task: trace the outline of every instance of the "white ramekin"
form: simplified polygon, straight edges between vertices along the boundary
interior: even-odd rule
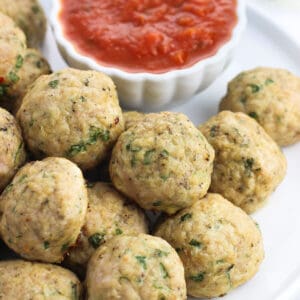
[[[200,61],[189,68],[171,71],[162,74],[140,73],[131,73],[115,68],[102,66],[92,58],[80,53],[75,47],[64,35],[62,26],[60,22],[59,15],[61,8],[61,0],[53,0],[53,10],[51,16],[51,23],[58,46],[64,58],[71,67],[82,69],[93,69],[105,73],[111,77],[116,84],[119,96],[122,106],[130,109],[149,110],[156,110],[163,106],[170,105],[189,100],[192,96],[208,87],[222,72],[231,60],[234,50],[238,44],[246,24],[246,10],[244,0],[238,0],[238,6],[237,11],[238,17],[238,21],[233,31],[231,39],[220,48],[215,55]]]

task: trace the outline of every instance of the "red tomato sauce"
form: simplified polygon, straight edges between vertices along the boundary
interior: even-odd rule
[[[132,73],[139,72],[161,73],[169,71],[188,67],[205,58],[214,55],[223,44],[230,39],[234,27],[237,21],[237,0],[62,0],[62,7],[60,17],[66,37],[73,43],[79,52],[95,59],[104,66],[116,67]]]

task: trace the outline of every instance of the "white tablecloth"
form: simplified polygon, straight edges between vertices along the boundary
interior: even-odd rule
[[[245,0],[249,3],[260,9],[277,23],[300,44],[300,0]],[[300,53],[299,58],[300,60]]]

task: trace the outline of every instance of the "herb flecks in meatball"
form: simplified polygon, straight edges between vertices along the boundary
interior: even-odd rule
[[[88,186],[88,197],[89,201],[85,223],[83,226],[75,247],[70,250],[66,260],[67,264],[80,272],[85,270],[88,260],[94,252],[112,238],[116,236],[127,235],[135,235],[141,233],[147,233],[147,222],[144,214],[141,209],[134,204],[130,202],[122,195],[114,189],[112,185],[107,183],[98,182]]]
[[[143,120],[128,128],[120,137],[114,147],[110,163],[110,173],[112,181],[116,188],[136,202],[145,209],[161,211],[171,214],[190,205],[206,193],[210,184],[214,155],[214,151],[205,138],[185,115],[179,113],[164,112],[155,114],[146,114]]]
[[[220,103],[220,110],[230,110],[236,112],[243,112],[254,118],[279,145],[283,146],[295,143],[300,140],[300,78],[294,75],[287,70],[271,68],[264,68],[260,67],[255,69],[243,72],[234,78],[228,85],[227,93]]]
[[[229,200],[249,213],[253,212],[260,208],[283,179],[286,172],[286,159],[278,146],[257,122],[252,118],[242,113],[237,113],[225,111],[213,117],[199,127],[201,131],[213,147],[216,154],[210,189],[211,192],[219,193]]]
[[[188,295],[196,297],[209,298],[221,296],[252,278],[256,273],[264,257],[264,253],[261,233],[252,219],[244,212],[239,208],[235,206],[218,194],[207,194],[205,198],[199,200],[190,207],[183,210],[173,216],[168,218],[161,224],[158,227],[155,234],[161,237],[167,241],[175,248],[183,263],[185,270],[185,276],[187,284]]]
[[[65,299],[80,300],[82,293],[82,287],[80,282],[76,276],[71,272],[59,266],[47,264],[17,260],[13,260],[11,261],[4,261],[0,262],[0,298],[5,299],[23,300],[26,299]]]
[[[40,161],[30,162],[20,169],[9,186],[4,191],[0,198],[0,205],[3,209],[3,213],[1,221],[1,232],[3,239],[8,246],[23,257],[30,260],[36,260],[55,263],[62,261],[69,248],[75,244],[85,219],[87,207],[87,192],[81,170],[73,163],[63,158],[55,158],[51,157]]]
[[[167,242],[160,238],[144,234],[140,234],[135,236],[130,236],[122,235],[114,238],[107,242],[94,253],[88,264],[88,268],[86,280],[87,292],[87,299],[94,300],[101,298],[103,300],[115,300],[119,299],[126,300],[138,299],[145,300],[153,299],[178,300],[186,300],[186,286],[184,278],[184,272],[182,264],[176,252]]]
[[[85,170],[95,167],[108,156],[117,139],[124,129],[124,124],[115,86],[109,77],[96,71],[83,71],[72,69],[66,69],[49,75],[45,75],[38,78],[26,95],[19,110],[17,115],[29,148],[37,157],[52,156],[65,157],[73,161]]]

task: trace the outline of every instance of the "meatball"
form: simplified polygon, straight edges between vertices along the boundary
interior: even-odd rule
[[[4,109],[0,108],[0,193],[6,186],[10,181],[14,175],[17,171],[19,167],[25,163],[26,157],[23,140],[20,129],[14,117]]]
[[[156,234],[169,242],[177,251],[184,265],[188,295],[196,297],[201,297],[208,298],[221,296],[240,285],[244,283],[255,275],[264,257],[263,243],[260,231],[252,219],[243,211],[229,202],[220,195],[216,194],[207,194],[205,198],[199,200],[190,207],[183,210],[174,216],[170,217],[161,224],[157,229]]]
[[[46,19],[42,8],[40,5],[38,0],[0,0],[0,11],[7,15],[11,17],[19,27],[23,30],[26,35],[27,40],[29,47],[38,47],[43,40],[45,35],[46,29]]]
[[[134,111],[126,111],[128,112],[123,112],[123,116],[125,125],[125,130],[126,130],[131,127],[135,125],[135,124],[140,122],[144,119],[145,115],[145,114],[140,112]]]
[[[236,113],[225,111],[215,116],[210,119],[200,127],[201,131],[215,150],[216,155],[210,191],[219,193],[227,199],[243,209],[248,213],[252,213],[261,207],[270,195],[284,178],[286,171],[286,159],[278,146],[256,121],[243,113]]]
[[[14,84],[18,82],[19,78],[18,74],[19,70],[22,66],[23,62],[23,57],[25,52],[26,46],[26,39],[24,34],[15,24],[9,17],[0,13],[0,100],[4,97],[9,86]]]
[[[43,75],[37,79],[25,96],[17,115],[29,148],[38,158],[49,156],[65,157],[76,163],[83,169],[91,169],[104,160],[124,128],[123,118],[115,87],[111,79],[104,74],[94,71],[83,71],[72,69],[66,69],[49,75]]]
[[[18,73],[19,79],[17,83],[7,89],[6,94],[2,103],[6,108],[10,110],[14,113],[16,113],[21,104],[23,98],[26,92],[29,87],[38,77],[42,75],[51,73],[50,67],[47,61],[38,50],[34,49],[27,49],[24,56],[24,60],[21,68]]]
[[[136,202],[145,209],[163,211],[170,214],[190,205],[198,199],[206,194],[211,180],[211,174],[213,167],[214,151],[203,136],[185,115],[179,113],[163,112],[155,114],[149,114],[145,116],[144,120],[131,127],[120,136],[113,150],[110,165],[110,173],[112,181],[116,188]]]
[[[186,299],[186,286],[184,278],[184,271],[183,266],[175,250],[165,241],[159,238],[143,234],[135,236],[122,236],[113,238],[95,252],[89,262],[88,267],[86,280],[87,292],[87,300],[94,300],[99,299],[106,300],[145,300],[154,299],[177,300]]]
[[[85,224],[84,225],[81,233],[75,247],[71,249],[67,258],[67,264],[84,269],[90,257],[98,247],[113,237],[125,234],[126,235],[135,235],[139,233],[147,233],[147,224],[145,216],[141,210],[133,204],[127,202],[125,198],[114,189],[110,184],[97,182],[99,183],[92,184],[88,184],[88,197],[89,201]]]
[[[4,261],[0,262],[0,299],[27,300],[33,299],[56,300],[77,300],[81,299],[82,288],[80,282],[76,276],[71,272],[58,266],[47,264],[27,262],[20,260],[14,260],[12,261]]]
[[[1,232],[3,239],[8,246],[23,257],[30,260],[37,260],[47,262],[61,262],[69,247],[74,245],[77,239],[84,222],[87,209],[87,192],[82,174],[79,168],[71,162],[62,158],[48,158],[42,161],[38,161],[29,163],[19,170],[12,182],[4,191],[0,199],[3,212],[1,223]]]
[[[300,140],[300,79],[286,70],[269,68],[257,68],[240,74],[229,83],[227,94],[220,103],[220,110],[230,110],[236,112],[243,112],[254,118],[279,145],[284,146],[292,144]]]

